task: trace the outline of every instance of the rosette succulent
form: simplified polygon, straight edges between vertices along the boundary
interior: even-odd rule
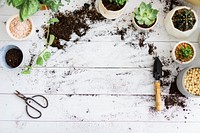
[[[151,3],[147,4],[143,2],[141,2],[140,6],[134,9],[134,19],[136,20],[137,24],[141,25],[145,25],[149,27],[154,24],[157,18],[158,12],[160,12],[156,9],[153,9]]]

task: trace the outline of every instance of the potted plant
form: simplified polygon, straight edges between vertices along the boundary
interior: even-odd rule
[[[191,9],[191,8],[184,6],[175,7],[175,8],[169,12],[164,20],[164,22],[167,33],[177,38],[184,38],[188,37],[197,29],[198,25],[198,17],[194,10]]]
[[[187,41],[183,41],[178,43],[177,43],[173,49],[172,52],[172,58],[178,63],[183,64],[187,64],[192,62],[196,56],[196,50],[193,44]]]
[[[14,45],[8,45],[4,46],[1,50],[1,64],[3,68],[12,69],[16,68],[22,64],[23,60],[23,54],[22,50],[18,47]]]
[[[192,66],[187,68],[186,68],[179,73],[177,79],[177,86],[180,92],[184,95],[188,97],[200,97],[200,77],[199,79],[200,71],[200,66]]]
[[[20,20],[23,21],[30,17],[30,16],[34,14],[41,9],[41,5],[44,4],[53,11],[57,11],[60,6],[62,6],[61,0],[7,0],[8,5],[11,5],[16,8],[20,10],[19,11]]]
[[[32,36],[35,30],[32,19],[30,18],[29,18],[22,22],[20,21],[20,17],[17,15],[13,15],[15,16],[12,16],[7,20],[6,25],[6,30],[9,36],[15,40],[25,40]]]
[[[133,21],[133,25],[138,29],[142,30],[146,31],[144,30],[149,30],[153,28],[156,24],[158,20],[157,15],[158,17],[158,11],[157,9],[153,9],[151,3],[147,4],[143,2],[141,2],[140,6],[135,8],[133,13],[134,13]]]
[[[105,18],[110,19],[115,19],[119,17],[123,14],[125,9],[128,2],[128,0],[99,0],[98,3],[98,9],[96,10],[100,10],[99,11]]]

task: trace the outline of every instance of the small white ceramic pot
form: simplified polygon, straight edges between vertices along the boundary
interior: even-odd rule
[[[182,94],[188,97],[200,97],[200,96],[197,96],[192,94],[188,92],[186,88],[184,83],[184,79],[188,71],[193,68],[200,68],[200,66],[192,66],[184,69],[180,72],[179,73],[177,78],[177,82],[176,83],[179,90]]]
[[[11,17],[7,20],[6,25],[6,30],[8,34],[12,39],[17,40],[26,40],[32,36],[35,32],[35,28],[33,22],[31,18],[28,18],[28,20],[30,20],[32,27],[31,28],[31,32],[28,34],[29,35],[23,38],[18,38],[13,35],[10,30],[10,24],[14,18],[19,17],[18,15],[15,15]]]
[[[185,32],[178,30],[180,29],[175,28],[173,22],[172,23],[172,18],[175,12],[178,10],[186,8],[187,9],[191,9],[191,8],[184,6],[178,6],[176,7],[167,14],[164,20],[164,23],[166,30],[168,33],[169,34],[177,38],[186,38],[190,36],[198,27],[198,17],[195,11],[193,9],[192,11],[194,14],[196,19],[196,23],[194,24],[193,28],[187,31],[183,31]]]
[[[152,26],[148,28],[144,28],[137,24],[134,17],[133,17],[132,21],[135,28],[142,31],[149,31],[149,30],[154,28],[158,22],[158,17],[155,22]]]
[[[113,11],[106,9],[106,8],[103,4],[102,0],[99,0],[98,4],[98,8],[97,11],[99,11],[102,15],[103,16],[108,19],[115,19],[121,16],[124,12],[128,3],[128,0],[126,3],[123,8],[117,11]]]
[[[174,47],[172,51],[172,56],[173,60],[180,64],[184,64],[182,65],[186,64],[189,64],[190,63],[195,59],[196,55],[196,50],[195,46],[191,43],[187,41],[180,41],[182,42],[178,42]],[[188,44],[193,48],[194,54],[192,59],[186,62],[182,62],[176,59],[175,51],[177,46],[182,43],[187,43]]]
[[[6,61],[6,54],[9,50],[14,48],[20,50],[22,52],[22,56],[24,56],[23,52],[20,48],[15,45],[7,45],[3,47],[0,52],[1,58],[0,56],[1,60],[0,58],[1,64],[1,65],[3,68],[10,69],[15,69],[19,67],[20,67],[24,60],[24,57],[22,57],[22,61],[21,62],[18,66],[14,68],[8,65]]]

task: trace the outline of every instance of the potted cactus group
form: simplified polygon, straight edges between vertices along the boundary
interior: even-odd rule
[[[194,10],[191,9],[191,8],[184,6],[175,7],[175,8],[169,12],[164,20],[164,25],[165,23],[166,30],[168,33],[169,34],[177,38],[186,38],[190,36],[196,30],[198,26],[198,17]]]
[[[123,14],[127,4],[128,0],[99,0],[98,3],[97,9],[105,18],[110,19],[115,19],[119,17]]]
[[[144,30],[149,30],[153,28],[156,24],[158,20],[157,15],[158,17],[158,12],[160,12],[156,9],[153,9],[151,3],[147,4],[143,2],[141,2],[140,6],[135,8],[133,14],[134,12],[133,22],[134,26],[138,29],[142,30],[146,31]]]

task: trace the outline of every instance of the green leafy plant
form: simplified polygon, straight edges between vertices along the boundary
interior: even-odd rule
[[[19,9],[19,14],[21,21],[24,21],[25,20],[34,14],[38,11],[40,10],[41,6],[41,4],[45,4],[48,7],[53,11],[57,11],[60,6],[62,6],[61,0],[7,0],[8,5],[11,5],[16,8]],[[68,1],[70,0],[66,0]]]
[[[117,5],[121,5],[121,6],[125,4],[128,0],[108,0],[112,3],[113,2],[117,4]]]
[[[185,47],[181,47],[179,53],[179,55],[183,57],[184,58],[192,57],[193,55],[193,51],[191,47],[189,46]]]
[[[60,21],[56,18],[53,18],[51,19],[47,22],[48,27],[47,25],[48,28],[47,29],[46,39],[46,43],[45,47],[39,54],[36,60],[36,65],[42,66],[44,63],[45,62],[49,60],[51,56],[51,54],[48,50],[47,52],[47,48],[53,44],[55,37],[53,34],[50,34],[50,24],[55,23]],[[22,71],[22,74],[30,74],[32,69],[33,69],[33,66],[25,66],[25,70]]]
[[[143,25],[150,26],[154,23],[155,23],[156,19],[157,19],[158,11],[157,9],[153,9],[151,3],[147,4],[143,2],[141,2],[140,6],[134,9],[134,17],[136,21],[139,25]]]
[[[183,9],[177,10],[174,14],[172,18],[172,21],[174,25],[174,27],[182,31],[186,31],[192,29],[195,23],[196,23],[196,19],[194,14],[192,10],[191,9],[187,9],[185,8]]]

